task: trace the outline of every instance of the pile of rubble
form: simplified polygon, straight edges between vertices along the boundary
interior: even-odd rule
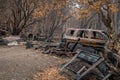
[[[65,72],[67,73],[71,73],[73,77],[74,80],[81,80],[86,79],[88,80],[88,76],[91,75],[95,75],[96,80],[119,80],[120,78],[120,56],[112,51],[108,50],[105,46],[109,39],[108,39],[107,35],[105,35],[103,31],[99,30],[83,29],[77,29],[72,28],[68,29],[63,37],[62,46],[63,47],[67,47],[72,52],[76,52],[76,54],[73,58],[60,68],[60,70]]]
[[[94,75],[95,79],[98,80],[119,80],[120,78],[120,57],[117,53],[113,53],[115,52],[109,50],[105,47],[106,43],[109,39],[108,39],[107,35],[105,35],[103,31],[99,30],[90,30],[72,29],[68,29],[64,36],[63,37],[62,41],[59,45],[59,47],[57,47],[53,48],[52,46],[48,45],[46,47],[44,53],[54,53],[58,55],[74,55],[74,57],[64,65],[60,69],[60,71],[64,71],[65,73],[69,74],[74,77],[72,78],[75,80],[88,80],[88,76],[90,75]],[[78,35],[79,33],[79,37]]]

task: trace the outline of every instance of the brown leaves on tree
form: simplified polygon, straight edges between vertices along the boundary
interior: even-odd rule
[[[116,4],[110,4],[109,7],[110,11],[114,13],[118,12],[118,5]]]
[[[43,5],[39,7],[34,11],[33,16],[34,17],[43,17],[49,13],[50,11],[54,11],[62,9],[66,4],[66,0],[50,0],[52,1],[47,2],[49,1],[45,1],[41,4]]]

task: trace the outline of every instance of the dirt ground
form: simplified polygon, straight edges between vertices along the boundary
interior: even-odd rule
[[[37,51],[30,49],[25,49],[25,47],[21,46],[15,46],[13,47],[0,47],[0,80],[32,80],[33,76],[36,72],[43,71],[47,68],[52,67],[50,66],[55,66],[60,67],[61,65],[62,64],[66,62],[67,60],[67,59],[54,56],[46,54],[42,54],[41,52],[37,50]]]

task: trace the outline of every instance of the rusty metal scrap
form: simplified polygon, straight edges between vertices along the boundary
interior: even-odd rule
[[[74,72],[75,76],[74,77],[75,80],[80,80],[90,73],[94,73],[96,75],[97,73],[97,78],[101,80],[107,80],[113,73],[113,72],[109,66],[108,64],[107,66],[105,59],[104,58],[99,56],[99,55],[92,53],[91,53],[84,51],[81,50],[81,51],[74,56],[69,62],[64,65],[63,66],[60,70],[68,69],[69,70],[71,71]],[[72,71],[75,70],[71,68],[72,69],[70,70],[70,68],[67,68],[71,65],[68,65],[70,64],[76,60],[76,59],[80,59],[81,60],[79,64],[81,64],[83,67],[77,71]],[[80,67],[79,65],[78,67]],[[72,67],[74,68],[76,67]],[[75,65],[72,65],[73,66]]]
[[[90,73],[95,73],[93,74],[97,76],[97,79],[102,80],[106,80],[112,77],[113,79],[111,80],[116,80],[114,76],[117,75],[118,77],[120,70],[119,64],[120,62],[120,56],[113,52],[108,50],[105,47],[107,41],[108,43],[108,36],[104,31],[100,30],[86,29],[82,29],[68,28],[63,36],[60,46],[61,47],[66,49],[66,48],[70,50],[72,52],[76,52],[77,54],[68,62],[64,65],[63,66],[60,70],[68,69],[67,70],[74,73],[74,79],[76,80],[80,80]],[[75,61],[79,59],[80,59],[80,62],[78,63]],[[80,68],[78,69],[76,71],[76,68]],[[74,65],[76,63],[78,64],[76,65]],[[82,65],[79,66],[79,64],[80,64]],[[72,65],[70,65],[71,63]],[[71,67],[72,66],[74,67]]]

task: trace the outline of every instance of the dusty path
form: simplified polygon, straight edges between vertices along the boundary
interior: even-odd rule
[[[18,46],[16,47],[4,48],[0,48],[0,80],[32,80],[33,75],[38,71],[42,71],[46,68],[55,65],[53,66],[58,66],[65,62],[67,60],[65,59],[59,58],[54,56],[46,55],[48,54],[43,54],[37,51],[29,49],[27,50],[23,47]]]

